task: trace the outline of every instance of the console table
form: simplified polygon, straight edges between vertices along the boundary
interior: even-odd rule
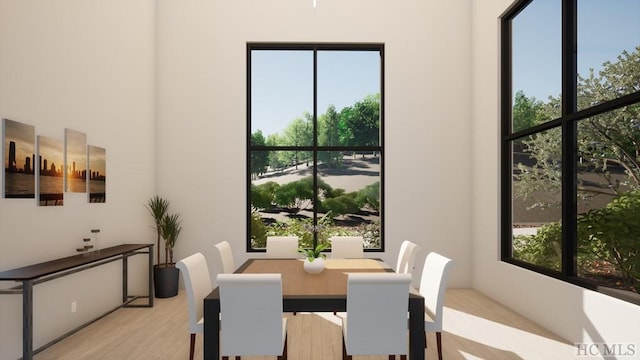
[[[23,320],[23,360],[33,360],[33,355],[56,343],[83,328],[122,307],[153,307],[153,244],[123,244],[98,250],[9,270],[0,272],[0,281],[10,281],[21,282],[21,285],[5,290],[0,289],[0,294],[22,294]],[[53,340],[37,349],[33,350],[33,286],[48,281],[105,264],[122,259],[122,303],[115,308]],[[148,296],[128,295],[128,257],[137,254],[148,254]],[[131,304],[135,299],[148,298],[147,304]]]

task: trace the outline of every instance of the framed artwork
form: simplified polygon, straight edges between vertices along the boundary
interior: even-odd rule
[[[65,191],[68,192],[87,193],[87,137],[84,133],[68,129],[65,129]]]
[[[7,119],[3,119],[4,159],[4,198],[35,198],[35,173],[34,169],[35,159],[35,128],[34,126]]]
[[[88,146],[89,162],[89,203],[102,203],[106,202],[106,149],[90,145]]]
[[[63,144],[62,140],[41,136],[37,136],[38,154],[38,204],[41,206],[63,206],[63,193],[64,187],[63,183],[64,171],[64,161]]]

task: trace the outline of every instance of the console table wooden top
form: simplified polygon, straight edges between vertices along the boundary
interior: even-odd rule
[[[115,256],[124,254],[145,248],[152,247],[154,244],[123,244],[106,248],[90,252],[30,265],[0,272],[0,281],[21,281],[37,279],[46,276],[56,273],[103,260]]]

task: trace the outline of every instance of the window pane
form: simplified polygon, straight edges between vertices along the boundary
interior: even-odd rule
[[[289,51],[251,50],[251,133],[253,134],[260,130],[265,138],[274,137],[278,139],[277,145],[306,146],[312,145],[313,83],[313,51]]]
[[[349,146],[378,146],[380,142],[380,105],[381,63],[379,51],[318,51],[318,89],[319,145],[324,146],[344,145]]]
[[[364,247],[370,249],[381,249],[381,243],[380,235],[381,231],[381,182],[380,168],[381,154],[372,152],[361,153],[349,152],[319,152],[318,156],[319,217],[325,217],[323,222],[326,226],[325,231],[327,236],[338,235],[361,235],[364,239]]]
[[[312,157],[310,152],[296,151],[251,151],[251,168],[264,170],[252,173],[251,190],[250,198],[252,211],[251,222],[251,244],[253,248],[264,248],[267,235],[299,235],[302,239],[305,234],[303,224],[312,224],[313,214],[313,198]],[[307,158],[309,161],[300,161]],[[262,165],[266,162],[266,166]]]
[[[556,270],[561,269],[561,241],[562,237],[561,212],[561,132],[559,127],[524,138],[513,141],[512,146],[513,181],[512,208],[513,248],[513,257],[517,259]]]
[[[640,90],[640,85],[638,77],[638,69],[640,45],[640,23],[637,18],[640,13],[640,1],[634,0],[578,0],[578,71],[579,75],[578,84],[578,108],[582,109],[596,105],[604,101],[614,99]]]
[[[640,292],[640,221],[640,205],[638,152],[640,154],[640,131],[637,117],[640,105],[630,107],[583,120],[578,123],[579,154],[578,173],[578,275],[590,279],[603,286],[636,292]]]
[[[512,21],[512,87],[513,91],[512,98],[514,103],[512,124],[513,132],[519,131],[551,119],[559,117],[560,113],[559,101],[561,92],[561,0],[537,0],[532,2],[519,14]]]

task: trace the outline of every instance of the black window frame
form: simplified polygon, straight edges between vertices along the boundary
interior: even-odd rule
[[[577,85],[577,16],[578,0],[562,0],[561,32],[562,100],[560,117],[526,129],[512,132],[512,98],[513,94],[512,81],[512,20],[530,4],[537,0],[520,0],[513,3],[500,17],[500,77],[500,116],[501,122],[500,157],[501,187],[500,199],[501,212],[500,255],[501,261],[508,263],[576,285],[640,305],[640,298],[623,294],[613,289],[600,286],[589,280],[578,276],[577,255],[578,242],[577,229],[577,159],[578,155],[577,134],[577,124],[581,120],[628,106],[640,103],[640,92],[632,93],[577,111],[578,96]],[[512,194],[512,141],[558,127],[562,130],[562,247],[561,270],[557,271],[523,261],[513,257]]]
[[[251,152],[256,150],[267,151],[286,150],[309,151],[313,152],[314,167],[313,165],[314,199],[318,196],[317,180],[319,175],[317,170],[318,152],[327,151],[341,151],[346,150],[358,152],[379,152],[380,158],[384,159],[385,98],[385,43],[292,43],[270,42],[246,42],[246,97],[247,101],[246,106],[247,129],[246,174],[247,178],[246,191],[246,251],[255,253],[266,252],[266,249],[251,247],[251,216],[252,212],[251,203]],[[313,127],[313,142],[311,146],[288,147],[278,146],[252,146],[251,141],[252,134],[251,117],[251,54],[252,50],[280,50],[284,51],[299,50],[306,50],[313,51]],[[378,51],[380,55],[380,123],[379,127],[380,135],[378,146],[318,146],[318,140],[317,123],[318,119],[317,98],[318,98],[317,57],[317,51]],[[385,167],[384,160],[381,160],[380,167],[380,248],[365,248],[364,252],[385,252],[385,219],[384,212],[385,204],[384,189]],[[313,201],[313,224],[316,225],[318,221],[318,213],[316,201]],[[314,247],[319,237],[314,233]]]

